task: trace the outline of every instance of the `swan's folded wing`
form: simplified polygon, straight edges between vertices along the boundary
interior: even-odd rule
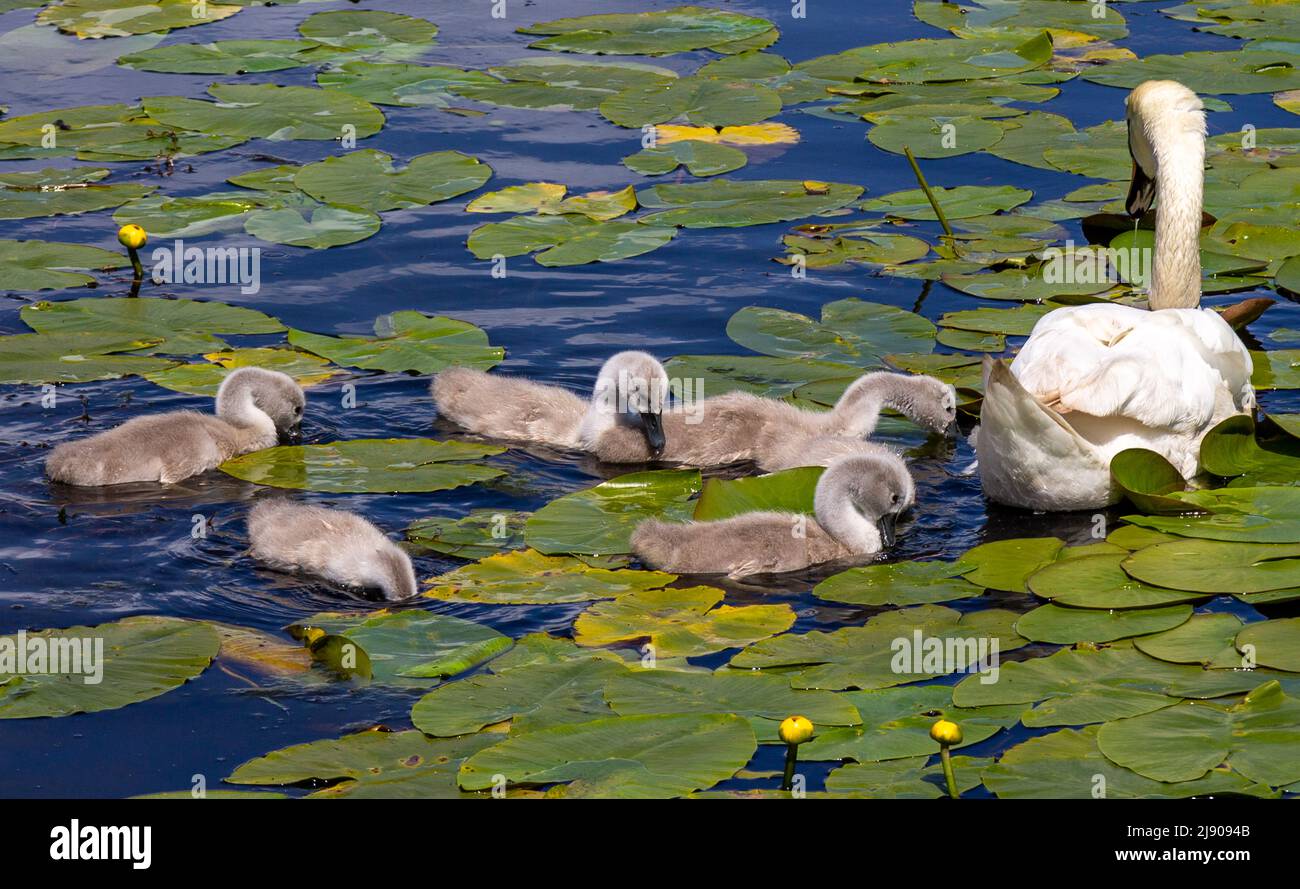
[[[1150,312],[1112,304],[1095,304],[1053,311],[1042,320],[1011,367],[1021,384],[1040,401],[1065,413],[1075,411],[1099,417],[1123,417],[1150,427],[1177,432],[1192,432],[1239,408],[1249,393],[1250,357],[1230,327],[1213,313],[1197,310],[1165,310]]]

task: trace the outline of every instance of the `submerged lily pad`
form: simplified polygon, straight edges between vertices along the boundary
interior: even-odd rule
[[[568,556],[548,556],[531,549],[495,554],[432,579],[424,594],[431,598],[460,602],[473,602],[499,604],[551,604],[590,601],[663,587],[675,579],[675,575],[652,571],[614,570],[593,567],[578,559]]]
[[[896,307],[849,298],[824,304],[819,322],[801,314],[779,309],[753,306],[741,309],[732,316],[727,325],[727,334],[738,343],[756,351],[776,357],[835,362],[862,367],[879,367],[884,355],[895,353],[932,351],[936,328],[926,318]]]
[[[395,732],[372,730],[285,747],[243,763],[225,781],[232,784],[282,786],[331,782],[330,786],[309,795],[314,798],[460,798],[470,796],[459,791],[456,781],[457,770],[467,757],[500,739],[499,735],[485,734],[446,739],[431,739],[418,730]]]
[[[1300,780],[1300,702],[1286,695],[1276,681],[1270,681],[1253,690],[1241,703],[1229,705],[1210,702],[1186,702],[1167,709],[1103,725],[1098,733],[1098,745],[1107,758],[1152,780],[1174,782],[1198,779],[1224,763],[1249,780],[1272,786],[1280,786]]]
[[[572,554],[598,556],[630,552],[630,537],[636,526],[645,519],[653,517],[683,521],[689,518],[694,508],[689,499],[700,490],[701,480],[698,470],[657,470],[623,475],[585,490],[565,495],[547,504],[533,514],[526,523],[525,538],[529,546],[544,554]]]
[[[368,614],[320,613],[290,625],[287,632],[305,643],[326,665],[345,674],[387,685],[428,686],[477,666],[511,647],[513,641],[487,626],[447,615],[414,610],[396,612],[380,611]]]
[[[446,490],[499,477],[505,474],[502,470],[469,461],[502,453],[505,447],[428,439],[357,439],[331,443],[300,446],[281,446],[251,453],[226,461],[219,468],[228,474],[246,481],[275,487],[336,493],[389,492],[422,492]]]
[[[124,255],[98,248],[69,243],[35,240],[18,240],[0,239],[0,266],[3,270],[0,280],[0,289],[26,291],[69,288],[91,284],[95,279],[82,271],[117,269],[127,265],[128,261]]]
[[[634,591],[609,602],[598,602],[579,615],[574,625],[574,639],[580,646],[595,647],[647,639],[656,658],[699,656],[746,645],[788,630],[796,618],[787,604],[738,606],[722,605],[724,591],[710,587],[698,587]]]
[[[181,355],[203,353],[226,348],[227,344],[214,334],[264,334],[281,332],[285,329],[277,320],[256,310],[209,301],[129,298],[88,297],[79,299],[55,302],[43,301],[24,306],[19,315],[27,325],[41,333],[91,333],[157,341],[148,350],[153,353]]]
[[[553,20],[518,29],[519,33],[544,37],[531,44],[529,48],[578,53],[642,55],[664,55],[708,48],[725,53],[761,48],[775,41],[778,33],[772,23],[765,19],[727,11],[695,6],[682,6],[653,12],[602,14]]]
[[[813,595],[825,600],[865,606],[903,606],[951,601],[981,595],[981,589],[963,579],[962,575],[974,569],[975,565],[963,562],[926,562],[907,561],[853,568],[830,577],[814,587]]]
[[[483,370],[489,370],[504,358],[504,349],[489,345],[487,334],[475,325],[443,316],[427,316],[417,311],[406,310],[380,316],[374,321],[375,337],[335,337],[290,329],[288,339],[291,344],[345,366],[394,372],[436,373],[452,366],[463,366]]]
[[[27,631],[22,642],[14,635],[0,637],[0,719],[54,717],[116,709],[162,695],[202,673],[217,654],[221,640],[208,623],[144,614],[101,625]]]
[[[440,151],[415,156],[400,171],[396,168],[392,157],[380,151],[367,149],[353,151],[302,167],[295,177],[295,185],[304,192],[325,203],[359,207],[375,212],[426,206],[469,192],[483,185],[492,175],[491,168],[474,157],[455,151]]]

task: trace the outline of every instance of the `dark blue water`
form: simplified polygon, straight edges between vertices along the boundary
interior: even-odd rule
[[[935,284],[922,301],[922,282],[875,276],[868,270],[816,271],[800,282],[773,261],[788,225],[682,232],[670,246],[633,260],[563,269],[542,269],[525,256],[512,260],[503,281],[463,246],[472,227],[494,218],[463,213],[470,195],[431,207],[383,214],[383,230],[363,243],[322,251],[267,245],[240,234],[205,236],[203,245],[261,246],[263,290],[246,297],[235,286],[147,286],[145,295],[197,297],[253,306],[293,326],[323,333],[369,333],[374,316],[403,308],[448,315],[476,323],[508,351],[501,371],[587,389],[601,360],[621,348],[644,348],[661,355],[742,352],[723,332],[730,314],[747,305],[775,306],[816,316],[824,302],[851,296],[921,311],[928,318],[982,302]],[[147,413],[212,404],[132,379],[66,387],[56,409],[42,409],[39,388],[0,387],[0,632],[93,623],[149,613],[218,620],[273,631],[316,611],[358,606],[335,591],[258,570],[245,558],[243,517],[258,488],[215,473],[173,488],[79,494],[53,493],[41,470],[48,448]],[[285,745],[326,737],[380,722],[406,728],[414,695],[328,686],[290,693],[260,690],[214,667],[179,690],[117,711],[56,719],[0,721],[0,796],[114,796],[186,788],[197,773],[213,786],[243,760]],[[639,148],[639,132],[617,128],[590,112],[553,113],[485,107],[486,117],[465,118],[430,109],[388,108],[385,130],[360,144],[402,157],[453,148],[478,156],[496,171],[486,190],[537,180],[564,182],[574,192],[644,183],[619,162]],[[169,94],[201,97],[213,77],[132,72],[111,64],[123,43],[58,37],[56,52],[13,33],[32,24],[34,10],[0,15],[0,91],[11,115]],[[918,507],[896,557],[953,556],[987,539],[1055,534],[1075,543],[1091,540],[1091,516],[1034,516],[987,506],[974,478],[955,476],[975,458],[964,441],[954,450],[917,459]],[[392,532],[425,515],[460,515],[474,508],[531,509],[613,473],[581,459],[547,461],[515,450],[495,460],[511,474],[502,482],[434,494],[332,496],[304,494],[303,499],[359,510]],[[442,28],[437,44],[420,62],[480,68],[530,54],[516,27],[561,16],[670,7],[654,0],[510,0],[505,21],[490,18],[487,3],[377,0],[364,6],[426,17]],[[823,119],[795,108],[777,118],[801,130],[799,145],[758,154],[731,178],[819,179],[864,184],[871,196],[916,186],[906,162],[867,143],[865,123]],[[436,422],[424,377],[355,372],[309,390],[307,440],[455,434]],[[714,4],[767,17],[783,31],[773,51],[797,61],[873,42],[945,35],[913,20],[907,0],[809,0],[807,19],[794,20],[787,0]],[[337,150],[333,142],[257,142],[179,162],[175,176],[161,180],[141,163],[109,164],[115,181],[156,182],[170,196],[220,191],[226,178],[265,165],[262,153],[300,163],[318,160]],[[923,162],[931,184],[1012,184],[1034,190],[1037,199],[1056,198],[1088,181],[977,155]],[[296,36],[296,25],[312,12],[353,6],[331,2],[247,9],[229,20],[172,33],[164,43]],[[1132,34],[1122,43],[1141,55],[1238,45],[1159,16],[1155,4],[1121,4]],[[796,631],[861,623],[872,612],[820,603],[802,579],[778,587],[728,586],[730,604],[788,601],[799,615]],[[581,606],[481,607],[431,603],[428,607],[485,622],[514,637],[541,629],[566,636]],[[0,236],[70,241],[117,249],[111,211],[0,224]],[[1043,108],[1087,126],[1123,115],[1123,91],[1074,80]],[[1264,96],[1228,97],[1235,111],[1210,114],[1210,134],[1295,123]],[[31,299],[85,297],[78,289],[0,299],[0,333],[25,331],[17,311]],[[1252,330],[1300,326],[1298,308],[1282,299]],[[310,68],[240,77],[238,81],[312,85]],[[1032,608],[1029,597],[993,595],[951,606]],[[715,56],[692,52],[652,61],[686,73]],[[1022,728],[962,752],[989,756],[1024,738]],[[451,569],[457,561],[433,556],[415,560],[421,578]],[[80,164],[70,160],[4,162],[6,172]],[[1208,605],[1258,620],[1255,610],[1223,598]],[[780,751],[763,747],[753,766],[778,769]],[[189,537],[194,514],[212,523],[207,540]],[[357,408],[342,407],[344,382],[356,384]],[[1264,408],[1286,409],[1289,395],[1267,393]],[[95,292],[123,296],[129,282],[121,278]],[[1043,654],[1051,647],[1031,646],[1013,657]],[[1246,293],[1206,301],[1234,302]]]

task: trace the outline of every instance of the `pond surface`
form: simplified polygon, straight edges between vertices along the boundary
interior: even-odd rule
[[[550,269],[519,256],[500,280],[464,248],[469,231],[486,219],[463,212],[470,195],[418,210],[385,213],[382,232],[364,242],[323,251],[262,244],[262,290],[246,296],[235,286],[148,285],[143,295],[213,299],[260,309],[294,327],[321,333],[369,334],[375,316],[404,308],[449,315],[479,325],[508,356],[497,371],[587,390],[602,359],[619,349],[640,348],[660,355],[742,353],[723,330],[732,312],[753,304],[812,314],[832,300],[854,296],[939,317],[943,312],[986,304],[938,284],[879,276],[860,266],[813,272],[801,281],[773,261],[791,224],[685,231],[669,246],[633,260]],[[144,414],[180,408],[210,409],[211,402],[131,378],[65,387],[54,409],[41,407],[39,386],[0,389],[0,635],[26,628],[96,624],[139,613],[217,620],[274,632],[307,614],[359,605],[337,590],[260,570],[245,556],[244,514],[261,489],[215,472],[179,485],[81,493],[52,489],[42,472],[49,448]],[[214,784],[238,764],[264,752],[381,723],[406,728],[415,694],[332,686],[269,694],[217,668],[167,695],[119,710],[67,718],[0,721],[0,796],[118,796],[186,788],[197,773]],[[639,149],[639,131],[618,128],[590,112],[547,112],[485,107],[487,116],[461,117],[432,108],[387,108],[385,129],[362,144],[402,157],[451,148],[474,154],[494,169],[488,189],[541,180],[565,183],[574,192],[644,183],[619,161]],[[82,41],[32,26],[32,9],[0,14],[0,97],[12,116],[66,106],[132,101],[143,95],[202,96],[213,76],[138,72],[114,65],[118,40]],[[1030,515],[987,505],[969,468],[975,457],[965,438],[953,448],[933,442],[914,461],[918,504],[892,558],[955,557],[977,543],[1009,537],[1057,535],[1074,544],[1092,540],[1092,515]],[[394,534],[418,518],[486,508],[528,510],[617,473],[580,458],[545,458],[516,449],[490,462],[509,470],[507,479],[435,494],[302,496],[302,500],[355,509]],[[798,145],[759,150],[733,178],[812,179],[862,184],[871,196],[916,186],[907,161],[871,146],[861,121],[826,119],[795,107],[776,117],[801,131]],[[425,377],[350,371],[310,390],[305,440],[457,435],[435,418]],[[484,4],[382,0],[365,6],[430,18],[441,27],[437,42],[419,62],[479,69],[526,55],[529,38],[513,31],[529,23],[596,11],[578,0],[511,2],[506,20],[491,19]],[[946,36],[915,20],[905,0],[810,0],[807,18],[793,21],[786,0],[718,4],[773,20],[783,33],[774,50],[794,62],[881,40]],[[220,190],[226,178],[264,165],[263,154],[302,164],[338,151],[331,142],[256,142],[184,160],[165,181],[131,163],[109,164],[116,181],[158,182],[169,196]],[[931,184],[1013,185],[1056,198],[1089,180],[1022,166],[982,153],[922,162]],[[813,599],[808,577],[776,585],[726,585],[729,603],[788,602],[798,613],[795,632],[860,624],[873,612]],[[171,33],[163,43],[289,36],[307,15],[349,4],[308,3],[249,9],[230,20]],[[1132,35],[1121,43],[1141,55],[1238,46],[1158,14],[1159,4],[1122,4]],[[481,621],[515,638],[539,630],[567,636],[582,606],[473,606],[426,602],[426,607]],[[0,236],[67,241],[117,249],[110,210],[81,215],[0,223]],[[1123,116],[1124,91],[1074,79],[1047,107],[1081,127]],[[1234,111],[1210,115],[1211,133],[1291,125],[1294,119],[1264,95],[1229,96]],[[24,332],[18,310],[31,299],[84,297],[76,290],[0,299],[0,333]],[[992,594],[949,607],[1030,609],[1033,597]],[[1019,727],[962,752],[993,756],[1036,732]],[[1257,328],[1300,327],[1300,310],[1281,298]],[[240,81],[312,85],[312,68],[244,76]],[[687,73],[715,55],[697,52],[644,60]],[[668,2],[603,0],[599,12],[635,12],[672,6]],[[1260,612],[1223,596],[1202,607],[1258,621]],[[425,555],[415,559],[420,578],[451,570],[459,560]],[[1296,410],[1300,403],[1285,392],[1264,394],[1265,409]],[[780,749],[762,746],[752,768],[779,768]],[[207,235],[202,243],[248,246],[250,237]],[[6,161],[5,172],[76,162]],[[123,295],[129,282],[120,274],[96,292]],[[195,515],[210,523],[207,539],[190,538]],[[357,407],[343,407],[343,383],[355,383]],[[1043,655],[1054,646],[1029,645],[1011,658]],[[814,790],[830,762],[809,768]],[[697,660],[708,667],[724,663],[731,652]],[[1209,304],[1232,303],[1250,294],[1206,298]],[[1063,224],[1082,242],[1075,220]]]

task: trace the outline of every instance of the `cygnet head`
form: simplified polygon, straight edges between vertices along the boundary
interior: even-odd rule
[[[640,351],[623,351],[612,356],[602,365],[593,391],[592,404],[596,414],[605,422],[624,423],[639,428],[644,435],[651,453],[657,457],[666,445],[661,417],[669,396],[669,378],[662,364],[650,354]],[[598,434],[598,430],[591,430],[593,437]]]
[[[895,541],[897,519],[915,502],[915,487],[910,474],[901,458],[889,453],[844,456],[833,461],[821,476],[815,491],[815,513],[819,523],[844,543],[852,546],[854,541],[842,539],[848,534],[843,529],[864,520],[875,525],[882,547],[892,546]],[[858,514],[846,521],[843,513],[851,509]]]
[[[216,400],[216,412],[219,417],[238,424],[246,417],[246,412],[250,406],[269,417],[281,437],[296,440],[300,435],[300,427],[305,406],[305,395],[299,384],[286,374],[257,367],[243,367],[226,376],[218,390]]]
[[[385,599],[392,601],[408,599],[416,595],[418,588],[412,562],[406,553],[395,544],[379,549],[375,554],[375,575],[378,579]]]
[[[1151,206],[1155,198],[1157,173],[1161,164],[1172,157],[1188,158],[1199,171],[1203,162],[1206,125],[1203,102],[1192,90],[1180,83],[1168,80],[1153,80],[1142,83],[1128,95],[1126,102],[1129,150],[1133,160],[1133,175],[1126,205],[1128,213],[1135,218],[1142,216]]]
[[[874,429],[880,408],[884,405],[895,409],[930,432],[954,437],[958,432],[956,407],[957,399],[955,387],[931,376],[902,374],[889,372],[872,372],[864,375],[848,387],[837,403],[835,411],[845,418],[851,433],[868,434]]]

